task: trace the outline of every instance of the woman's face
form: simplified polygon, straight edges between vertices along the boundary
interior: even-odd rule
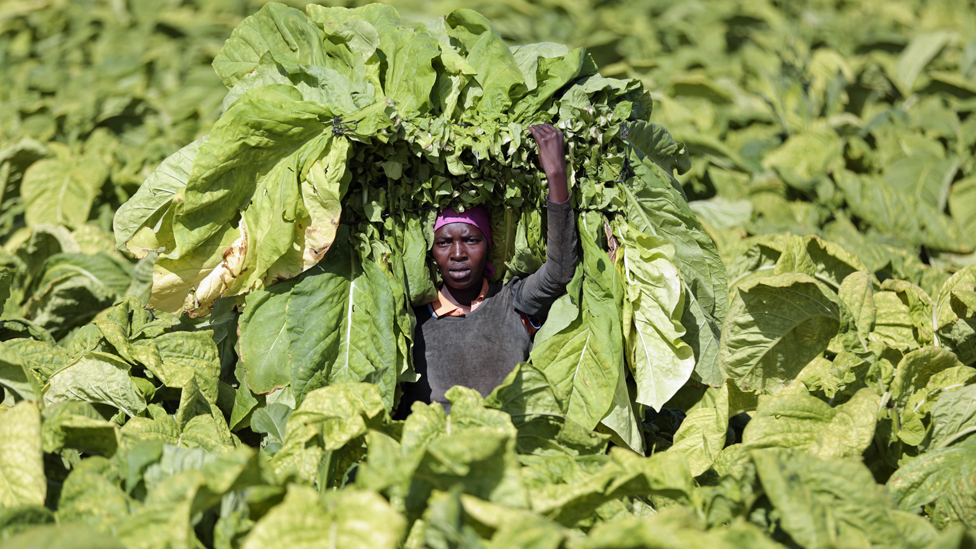
[[[441,227],[435,232],[432,253],[443,279],[449,288],[461,290],[479,286],[482,282],[482,276],[488,257],[488,246],[487,241],[480,229],[467,223],[450,223]]]

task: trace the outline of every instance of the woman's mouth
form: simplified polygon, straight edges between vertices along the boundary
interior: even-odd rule
[[[472,270],[468,269],[451,269],[448,273],[451,278],[455,280],[462,280],[470,276]]]

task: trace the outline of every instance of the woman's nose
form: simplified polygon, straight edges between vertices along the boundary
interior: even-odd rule
[[[450,257],[453,259],[466,259],[466,253],[464,248],[459,241],[452,244],[450,250]]]

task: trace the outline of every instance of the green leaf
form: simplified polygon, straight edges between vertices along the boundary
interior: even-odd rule
[[[42,428],[43,448],[46,453],[57,453],[63,448],[71,448],[87,454],[112,457],[118,448],[121,436],[117,425],[103,419],[90,403],[64,402],[49,407],[44,411]]]
[[[380,35],[380,48],[386,55],[387,66],[383,88],[386,97],[393,102],[401,116],[411,118],[430,109],[430,94],[437,76],[431,62],[441,54],[436,41],[425,28],[419,26],[413,29],[401,28],[395,33],[384,33]]]
[[[741,547],[750,547],[758,549],[772,549],[781,546],[769,538],[758,526],[742,521],[726,526],[722,526],[705,531],[702,523],[688,510],[677,507],[671,507],[645,516],[626,517],[622,519],[598,523],[579,546],[584,549],[616,549],[646,547],[696,547],[718,549],[733,549]]]
[[[687,502],[693,481],[685,458],[677,452],[665,452],[656,454],[648,458],[640,457],[627,449],[611,449],[610,460],[592,474],[574,474],[568,470],[561,481],[537,487],[529,492],[533,511],[551,518],[564,525],[571,525],[589,516],[600,506],[608,501],[629,495],[660,496],[683,502]],[[564,464],[561,459],[552,464],[559,470]],[[541,460],[553,461],[557,458],[537,458],[537,463]],[[544,461],[537,465],[547,465]]]
[[[643,234],[625,223],[619,223],[617,228],[619,244],[617,264],[624,282],[625,290],[623,321],[628,362],[637,385],[636,401],[659,410],[691,376],[694,366],[694,357],[691,347],[681,340],[685,331],[680,322],[684,304],[681,282],[676,265],[672,261],[673,249],[664,239]]]
[[[300,405],[288,418],[282,448],[275,454],[271,464],[274,471],[283,478],[285,474],[293,473],[310,482],[318,476],[320,485],[332,485],[332,474],[321,474],[320,463],[324,460],[338,462],[338,453],[349,444],[349,454],[358,458],[359,446],[349,442],[365,435],[370,427],[377,428],[388,416],[378,388],[374,385],[366,383],[338,383],[331,386],[311,391]]]
[[[350,142],[344,139],[334,139],[325,159],[312,165],[309,170],[307,180],[302,182],[301,189],[303,201],[309,213],[309,224],[305,232],[302,260],[304,271],[319,262],[335,242],[341,211],[341,200],[345,192],[352,174],[343,168],[350,151]]]
[[[23,505],[7,509],[0,510],[0,539],[8,539],[23,531],[31,530],[39,526],[46,525],[50,525],[56,522],[54,513],[45,507],[34,505]]]
[[[762,162],[764,168],[775,170],[789,186],[807,193],[813,193],[818,182],[828,170],[830,166],[841,159],[841,147],[839,138],[833,130],[820,130],[790,136],[780,147],[766,155]]]
[[[556,59],[564,57],[571,52],[567,45],[551,42],[541,42],[536,44],[516,45],[510,48],[518,66],[522,72],[525,79],[527,88],[531,91],[538,87],[537,75],[542,59]]]
[[[861,271],[867,271],[867,267],[856,257],[837,244],[823,240],[815,236],[797,237],[790,236],[786,239],[780,255],[776,262],[773,274],[796,273],[801,273],[809,275],[828,285],[838,291],[844,280],[853,273]]]
[[[907,511],[918,512],[920,508],[933,502],[942,503],[950,516],[971,528],[976,524],[976,490],[973,485],[972,480],[976,474],[976,438],[971,437],[959,444],[927,452],[903,465],[891,477],[886,485],[899,509]]]
[[[952,217],[958,225],[971,235],[976,227],[976,176],[969,176],[953,183],[951,189],[948,199],[948,207]]]
[[[44,341],[39,341],[23,338],[8,340],[5,344],[20,356],[39,382],[46,382],[50,375],[71,362],[72,356],[63,348]]]
[[[967,308],[964,300],[959,298],[976,289],[976,267],[971,266],[961,270],[950,277],[943,285],[933,306],[934,310],[934,317],[933,322],[937,330],[937,334],[940,340],[956,353],[961,361],[966,364],[973,364],[976,360],[976,315],[971,308]]]
[[[747,223],[752,219],[753,205],[749,200],[730,200],[721,196],[716,196],[710,199],[689,201],[688,205],[699,219],[710,226],[720,230],[727,230]]]
[[[899,350],[906,351],[918,347],[918,342],[915,337],[915,328],[912,321],[912,310],[900,297],[896,292],[888,291],[875,292],[874,299],[877,309],[875,328],[871,337]]]
[[[969,385],[965,387],[941,392],[936,403],[932,408],[932,431],[931,438],[927,443],[928,448],[943,448],[955,444],[976,432],[976,385]]]
[[[728,386],[718,389],[709,389],[718,392],[713,405],[704,405],[690,412],[681,423],[673,438],[673,444],[669,451],[682,452],[688,461],[692,476],[697,476],[710,469],[725,446],[729,421]]]
[[[613,393],[610,410],[601,421],[599,427],[600,431],[609,430],[611,440],[616,444],[641,454],[645,453],[645,448],[641,426],[637,421],[637,414],[640,406],[634,402],[628,389],[626,373],[622,371],[617,378],[616,386]]]
[[[859,271],[846,276],[840,286],[838,295],[849,311],[858,335],[861,341],[866,341],[874,329],[877,318],[878,310],[874,298],[874,278],[869,272]]]
[[[513,98],[510,94],[514,88],[520,87],[524,89],[524,78],[512,54],[490,22],[478,13],[468,9],[459,9],[448,15],[446,21],[450,28],[448,32],[462,41],[468,51],[466,60],[477,72],[475,79],[480,86],[480,95],[469,112],[476,113],[477,119],[490,120],[498,118],[512,106]]]
[[[892,402],[901,407],[905,406],[914,392],[926,387],[932,376],[939,372],[962,365],[953,353],[942,348],[936,347],[924,347],[904,355],[897,365],[890,386]]]
[[[895,70],[895,81],[900,87],[904,95],[910,95],[918,76],[923,73],[927,66],[953,38],[954,33],[946,31],[935,31],[935,32],[917,34],[899,56]]]
[[[647,159],[658,165],[667,174],[672,177],[675,170],[680,174],[687,172],[691,166],[688,151],[683,143],[676,143],[667,129],[660,125],[647,123],[640,121],[635,121],[627,126],[626,140],[633,148],[639,160]]]
[[[41,393],[33,373],[29,370],[24,361],[17,351],[3,343],[0,343],[0,387],[13,392],[18,400],[24,400],[37,401],[41,399]]]
[[[0,340],[7,341],[15,339],[26,340],[26,338],[54,345],[55,341],[48,331],[28,320],[17,318],[12,318],[0,321]]]
[[[105,293],[122,293],[128,287],[131,277],[131,267],[124,263],[103,252],[95,254],[67,253],[51,255],[44,263],[40,275],[32,284],[35,296],[39,299],[43,299],[47,293],[52,292],[52,287],[65,280],[77,277],[84,277],[86,283],[102,288]]]
[[[833,547],[842,540],[856,540],[864,546],[904,547],[904,542],[901,532],[895,520],[890,499],[883,487],[876,484],[869,470],[857,460],[839,459],[822,460],[805,453],[780,449],[768,449],[751,451],[765,493],[780,517],[779,526],[803,547],[816,548]]]
[[[222,412],[214,402],[209,401],[202,391],[194,376],[186,380],[182,389],[179,405],[175,417],[176,425],[180,432],[178,445],[189,448],[202,448],[209,451],[225,451],[239,445],[230,432]]]
[[[404,457],[416,464],[415,476],[421,479],[432,489],[447,490],[456,485],[462,485],[465,492],[485,500],[517,508],[527,507],[528,495],[522,483],[515,448],[516,431],[509,417],[502,412],[485,408],[479,394],[471,389],[456,387],[447,392],[447,397],[452,403],[451,414],[442,422],[437,420],[437,414],[429,418],[435,420],[427,425],[405,426],[401,446]],[[408,426],[414,437],[418,432],[429,435],[432,431],[443,436],[430,439],[407,438]]]
[[[423,534],[425,542],[428,547],[481,547],[481,537],[471,524],[464,524],[465,517],[460,497],[460,489],[456,488],[448,492],[435,491],[428,501],[423,517],[424,523]]]
[[[103,252],[93,255],[76,253],[52,255],[44,262],[41,273],[32,283],[30,292],[32,296],[25,307],[26,316],[41,327],[50,331],[55,339],[60,339],[71,329],[90,321],[99,311],[111,305],[116,297],[128,288],[131,278],[131,267]]]
[[[354,84],[350,78],[362,80],[363,74],[349,74],[346,66],[342,62],[330,63],[328,68],[316,65],[293,64],[288,61],[277,61],[276,56],[265,52],[256,68],[247,74],[233,86],[224,99],[223,106],[225,111],[247,92],[265,86],[280,84],[295,87],[299,92],[304,100],[323,104],[336,115],[345,116],[356,112],[359,108],[355,101],[363,83],[358,81]],[[362,91],[372,95],[372,84],[367,84],[368,89]]]
[[[948,159],[936,157],[924,151],[919,151],[911,155],[895,161],[888,167],[883,180],[893,188],[900,190],[917,201],[923,202],[934,207],[940,212],[945,209],[951,186],[961,162],[953,158]]]
[[[211,402],[216,402],[218,397],[218,384],[220,373],[218,350],[209,331],[199,332],[171,332],[155,337],[151,341],[158,351],[164,367],[171,372],[180,372],[171,379],[162,379],[170,387],[183,387],[186,379],[193,377],[206,399]]]
[[[796,377],[804,366],[825,350],[841,325],[843,305],[838,297],[828,288],[808,275],[798,274],[785,274],[758,280],[741,285],[735,292],[722,335],[721,365],[742,390],[759,394],[773,394]]]
[[[520,363],[484,401],[485,407],[498,409],[507,413],[518,432],[516,440],[516,449],[521,454],[562,454],[575,455],[604,453],[606,449],[606,437],[585,429],[565,417],[569,400],[542,371],[530,363]]]
[[[846,403],[833,407],[817,398],[803,394],[760,396],[758,409],[741,435],[745,449],[780,447],[801,449],[822,458],[858,457],[873,440],[880,399],[871,389],[861,389]]]
[[[309,21],[303,12],[280,4],[273,3],[264,6],[259,12],[241,22],[236,28],[215,58],[213,63],[214,69],[228,88],[232,87],[256,67],[265,53],[271,52],[279,62],[285,62],[324,65],[324,54],[322,46],[323,32]]]
[[[21,505],[44,505],[47,489],[47,483],[44,473],[41,433],[41,415],[36,403],[23,401],[11,408],[0,411],[0,440],[4,440],[0,447],[0,503],[0,507],[6,508]]]
[[[343,381],[366,381],[378,384],[388,408],[392,408],[394,384],[398,376],[394,311],[395,301],[389,276],[374,262],[367,260],[360,263],[354,251],[343,248],[333,249],[334,259],[319,271],[314,271],[295,287],[288,305],[288,334],[290,343],[292,384],[299,396],[316,388]],[[313,323],[307,323],[305,313],[310,310],[329,311]]]
[[[296,549],[310,549],[320,547],[324,541],[337,547],[362,547],[396,549],[406,533],[406,520],[390,506],[386,500],[374,492],[353,490],[346,490],[330,493],[324,500],[312,489],[291,484],[283,502],[276,506],[256,523],[241,545],[242,549],[257,549],[279,544]]]
[[[180,443],[180,429],[172,415],[168,414],[158,405],[150,404],[147,408],[152,418],[140,417],[135,417],[126,422],[122,429],[123,440],[126,441],[126,446],[130,445],[132,441],[159,441],[176,446]]]
[[[164,449],[159,462],[149,466],[145,472],[147,492],[143,505],[138,506],[115,527],[116,536],[129,547],[155,547],[159,542],[171,546],[191,546],[198,542],[193,527],[193,517],[217,507],[227,492],[249,488],[260,482],[260,473],[255,454],[251,451],[211,454],[197,450],[184,450],[170,447]]]
[[[90,459],[81,462],[68,476],[64,481],[59,498],[58,516],[65,523],[85,523],[113,527],[129,516],[133,501],[111,478],[112,472],[109,461],[101,459]]]
[[[251,420],[251,427],[255,432],[268,434],[278,441],[284,441],[285,437],[285,430],[289,417],[293,412],[292,408],[280,403],[274,403],[254,411]]]
[[[102,353],[89,353],[70,365],[53,374],[49,380],[49,387],[44,395],[44,402],[49,405],[67,401],[77,401],[104,404],[120,409],[130,417],[138,416],[146,407],[146,401],[133,384],[129,375],[130,366],[114,356]],[[93,384],[91,380],[98,380],[98,384]]]
[[[900,239],[913,244],[923,244],[931,249],[962,253],[967,253],[972,250],[972,244],[958,225],[941,211],[925,202],[919,202],[910,195],[890,185],[879,179],[846,171],[836,174],[836,181],[845,198],[852,213],[876,229],[896,236]]]
[[[412,305],[417,306],[431,302],[436,297],[437,289],[432,280],[427,264],[427,253],[429,249],[420,220],[420,216],[407,214],[404,231],[401,257],[405,271],[404,282]]]
[[[564,88],[586,71],[585,66],[587,60],[585,48],[577,48],[571,51],[561,44],[540,43],[510,48],[523,75],[528,93],[519,99],[512,109],[512,118],[518,121],[532,117],[560,90]]]
[[[642,168],[636,168],[642,179],[629,180],[620,186],[626,198],[627,221],[644,234],[666,238],[675,248],[674,261],[680,271],[685,293],[685,308],[680,322],[687,331],[682,339],[693,348],[695,356],[695,375],[707,384],[719,386],[724,376],[718,365],[719,339],[722,323],[728,310],[727,275],[714,243],[688,208],[674,193],[670,186]]]
[[[32,226],[44,223],[52,223],[74,227],[79,227],[87,221],[93,202],[108,174],[108,169],[103,160],[93,155],[86,155],[80,158],[48,159],[39,161],[31,165],[24,174],[21,185],[27,223]]]
[[[288,341],[286,309],[294,282],[285,282],[260,292],[253,292],[246,297],[244,311],[239,320],[240,345],[239,349],[240,365],[244,368],[247,386],[252,392],[259,394],[269,393],[290,383],[290,369],[286,367]]]
[[[0,304],[5,304],[8,299],[9,299],[10,295],[11,286],[14,280],[16,272],[11,268],[4,266],[0,266]]]
[[[561,416],[565,415],[567,404],[566,396],[549,380],[544,371],[529,363],[519,363],[506,378],[485,400],[485,406],[502,410],[509,414],[516,427],[520,421],[542,415]]]
[[[236,275],[233,280],[223,282],[223,289],[212,298],[198,300],[206,305],[229,288],[234,292],[273,282],[267,279],[270,267],[291,249],[296,236],[296,226],[306,214],[300,195],[300,177],[328,146],[332,134],[326,134],[323,120],[332,118],[325,106],[304,101],[292,86],[274,85],[250,90],[230,107],[198,150],[187,185],[177,192],[173,228],[176,250],[158,261],[156,266],[195,256],[200,263],[214,256],[207,243],[225,230],[241,209],[246,214],[239,228],[243,248],[233,264],[225,257],[227,268]],[[299,264],[297,271],[282,277],[293,276],[302,270]],[[243,139],[242,135],[252,135],[254,139]],[[247,276],[237,278],[247,268]]]
[[[241,319],[241,360],[244,364],[248,386],[256,393],[267,393],[290,383],[299,400],[314,389],[343,381],[370,381],[381,386],[387,406],[392,408],[394,384],[398,376],[394,310],[395,301],[389,275],[373,261],[361,262],[341,236],[341,245],[333,248],[328,261],[311,270],[298,281],[285,283],[248,296],[245,312]],[[307,317],[310,310],[323,311],[312,323]]]

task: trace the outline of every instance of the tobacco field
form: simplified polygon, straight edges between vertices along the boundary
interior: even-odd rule
[[[655,548],[959,549],[976,547],[976,10],[971,1],[873,0],[506,0],[280,3],[252,0],[5,0],[0,12],[0,547],[81,549],[452,548],[626,549]],[[428,256],[437,211],[485,204],[492,217],[494,282],[534,273],[546,258],[546,183],[528,126],[551,122],[565,134],[569,179],[582,253],[575,276],[535,337],[532,352],[490,396],[457,386],[448,393],[452,408],[416,403],[406,421],[393,420],[403,383],[416,380],[411,355],[417,307],[436,296],[437,272]]]

